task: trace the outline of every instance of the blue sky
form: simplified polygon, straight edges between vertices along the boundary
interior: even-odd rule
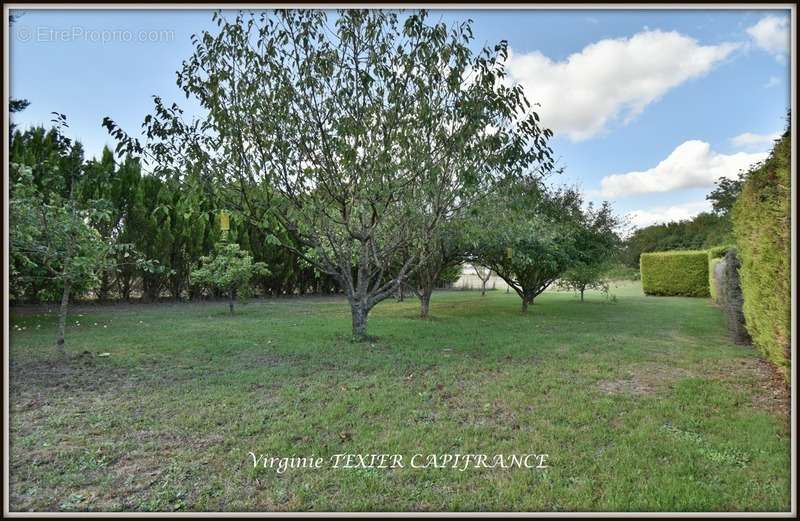
[[[763,10],[449,10],[432,12],[433,17],[451,21],[472,18],[477,47],[507,40],[512,52],[508,67],[511,78],[524,86],[530,101],[540,102],[543,121],[556,132],[552,145],[565,171],[560,181],[580,185],[591,200],[610,199],[619,213],[628,215],[634,225],[688,217],[708,208],[705,196],[719,176],[734,176],[739,169],[764,157],[776,133],[782,132],[790,94],[788,27],[789,11]],[[98,154],[104,144],[114,145],[99,122],[108,115],[130,132],[137,131],[145,114],[151,112],[153,93],[186,106],[187,102],[175,84],[175,72],[192,51],[190,34],[213,28],[210,10],[102,10],[27,10],[10,30],[11,96],[30,100],[31,106],[14,118],[19,127],[49,123],[51,110],[68,114],[72,136],[83,142],[89,156]]]

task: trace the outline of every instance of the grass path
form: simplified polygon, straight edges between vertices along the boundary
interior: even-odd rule
[[[636,283],[613,289],[619,299],[614,304],[593,293],[583,305],[570,293],[546,293],[522,316],[517,295],[500,292],[444,292],[433,295],[431,321],[418,320],[416,301],[381,303],[370,316],[369,332],[378,339],[365,345],[349,342],[350,313],[342,299],[298,299],[252,302],[230,318],[223,303],[84,308],[71,318],[66,343],[74,358],[61,364],[52,355],[53,315],[12,311],[10,369],[11,510],[249,511],[253,510],[672,511],[786,511],[790,502],[790,444],[785,391],[770,384],[770,372],[751,347],[735,346],[727,339],[722,314],[705,299],[643,297]],[[548,453],[548,469],[292,469],[280,475],[271,469],[253,468],[250,452],[280,456],[330,456],[337,453],[441,454],[446,453]]]

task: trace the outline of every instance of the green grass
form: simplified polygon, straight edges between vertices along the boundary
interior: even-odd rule
[[[417,301],[381,303],[370,315],[369,332],[378,338],[365,344],[349,341],[350,313],[342,298],[303,298],[251,302],[229,318],[224,303],[87,307],[71,316],[66,345],[72,356],[68,364],[58,361],[52,350],[54,316],[12,309],[10,407],[10,510],[389,511],[787,511],[790,506],[790,434],[783,399],[774,400],[768,372],[754,351],[728,342],[722,314],[705,299],[642,296],[637,282],[614,288],[615,304],[594,293],[582,304],[571,293],[544,293],[524,316],[517,295],[500,292],[443,292],[433,295],[431,321],[419,320]],[[548,469],[331,469],[254,469],[249,452],[278,456],[329,456],[338,453],[440,454],[444,453],[549,454]]]

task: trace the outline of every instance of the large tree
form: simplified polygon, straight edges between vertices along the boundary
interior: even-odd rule
[[[547,143],[551,131],[541,128],[520,86],[507,86],[503,63],[507,56],[506,41],[474,55],[470,22],[428,24],[426,12],[399,15],[385,10],[341,10],[330,24],[326,11],[291,11],[240,13],[230,21],[215,13],[218,31],[193,37],[194,51],[178,73],[178,85],[201,105],[206,114],[196,121],[185,122],[180,108],[157,99],[155,113],[144,118],[147,143],[142,147],[107,118],[104,124],[121,141],[118,150],[146,154],[156,169],[169,176],[181,171],[196,175],[199,182],[218,186],[227,206],[258,227],[277,221],[280,230],[267,230],[274,238],[301,258],[338,281],[351,305],[353,337],[365,338],[368,312],[427,260],[426,244],[442,223],[477,196],[488,193],[498,179],[552,166]]]

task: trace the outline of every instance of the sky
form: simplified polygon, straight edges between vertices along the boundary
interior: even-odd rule
[[[451,22],[472,19],[475,50],[506,39],[511,50],[506,66],[510,79],[524,86],[527,98],[536,104],[544,125],[555,131],[551,144],[563,172],[556,181],[579,186],[590,201],[608,200],[634,227],[689,218],[711,208],[705,197],[720,177],[735,177],[739,171],[765,158],[775,138],[784,130],[790,102],[790,10],[477,10],[431,10],[433,20]],[[71,136],[82,142],[88,156],[99,155],[104,145],[115,145],[100,122],[108,115],[129,133],[137,133],[145,115],[153,110],[153,94],[192,110],[192,105],[175,84],[177,68],[192,54],[191,34],[214,29],[209,10],[13,10],[19,17],[10,32],[10,97],[30,100],[30,106],[12,119],[18,128],[49,124],[53,110],[68,115]]]

